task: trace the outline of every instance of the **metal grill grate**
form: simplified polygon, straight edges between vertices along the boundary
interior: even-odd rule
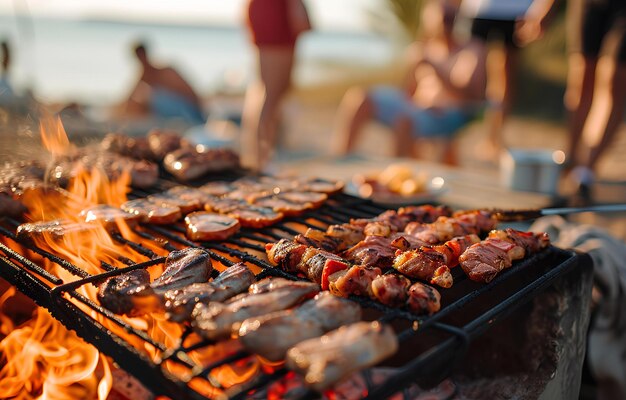
[[[100,282],[109,277],[133,270],[164,263],[165,259],[140,243],[135,243],[118,234],[111,235],[114,240],[144,256],[145,260],[120,259],[127,267],[119,268],[101,261],[102,274],[91,275],[68,261],[27,242],[19,241],[14,232],[20,222],[6,217],[0,225],[0,236],[58,265],[78,278],[69,284],[44,269],[36,262],[0,242],[0,274],[41,306],[48,308],[54,316],[84,339],[112,358],[123,368],[132,374],[155,393],[181,399],[198,399],[205,398],[189,386],[189,379],[202,379],[217,389],[221,389],[209,373],[219,367],[254,356],[244,351],[235,352],[207,365],[200,365],[192,360],[188,353],[215,344],[205,339],[189,345],[182,345],[192,332],[188,326],[181,337],[180,346],[170,347],[153,339],[147,332],[135,328],[121,318],[76,291],[81,286]],[[428,385],[439,381],[448,374],[455,358],[463,354],[470,341],[486,330],[490,324],[508,314],[531,298],[557,278],[578,264],[578,256],[572,252],[551,247],[545,251],[518,263],[488,284],[480,285],[468,280],[459,268],[453,270],[455,286],[442,292],[442,309],[434,316],[417,316],[403,310],[390,308],[372,300],[356,297],[350,298],[363,306],[368,319],[392,324],[398,336],[401,348],[411,348],[409,358],[389,361],[397,370],[382,385],[374,385],[367,379],[368,398],[386,398],[415,381]],[[213,259],[228,268],[235,259],[256,266],[260,271],[256,277],[277,276],[292,279],[302,279],[271,266],[264,258],[264,244],[303,232],[307,228],[325,229],[327,225],[347,222],[352,218],[370,218],[387,210],[369,201],[343,194],[332,197],[323,207],[298,217],[288,218],[271,227],[259,230],[244,229],[224,242],[192,242],[185,238],[183,224],[166,227],[144,224],[134,230],[142,239],[162,244],[165,250],[171,251],[181,247],[199,247],[208,251]],[[262,374],[251,380],[226,392],[233,399],[247,398],[251,390],[261,390],[284,376],[288,372],[283,366]],[[84,306],[139,340],[158,349],[160,362],[154,362],[124,339],[105,328],[102,324],[81,309],[78,305]],[[175,362],[188,370],[188,379],[177,379],[162,366],[166,361]],[[314,398],[318,396],[314,391],[304,391],[301,398]],[[141,197],[150,194],[136,191],[132,196]],[[162,182],[161,186],[166,189],[169,182]]]

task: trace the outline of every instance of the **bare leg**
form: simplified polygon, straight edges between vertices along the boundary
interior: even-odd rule
[[[362,131],[363,126],[372,116],[374,112],[372,102],[368,99],[366,91],[360,88],[351,88],[345,94],[339,106],[337,115],[333,149],[333,153],[337,155],[344,155],[353,150],[354,146]]]
[[[400,157],[416,157],[417,155],[414,151],[414,140],[412,134],[413,129],[411,120],[405,116],[400,116],[394,124],[395,142],[395,156]]]
[[[588,120],[589,126],[585,128],[585,136],[601,133],[600,141],[592,147],[587,162],[587,167],[594,170],[599,159],[607,149],[612,141],[622,120],[623,112],[626,101],[626,64],[622,63],[618,64],[612,57],[602,57],[598,64],[598,72],[596,76],[596,91],[594,104],[590,111]],[[591,138],[585,137],[587,143],[592,142]]]
[[[566,107],[570,113],[568,146],[566,154],[568,158],[568,165],[573,167],[579,163],[579,147],[583,130],[593,101],[597,60],[595,58],[585,57],[579,53],[570,55],[567,88],[564,101]]]
[[[488,124],[489,140],[492,147],[494,159],[497,161],[500,153],[504,147],[503,130],[505,119],[510,111],[514,95],[514,88],[516,76],[518,57],[519,59],[518,50],[512,47],[507,47],[496,52],[491,51],[489,57],[489,79],[488,96],[491,106],[487,113],[486,118]]]
[[[280,103],[290,86],[291,80],[291,73],[293,66],[294,56],[292,48],[260,48],[259,55],[260,77],[264,87],[264,96],[263,103],[260,109],[258,119],[258,123],[256,131],[256,167],[260,169],[268,162],[272,155],[274,149],[276,138],[276,132]]]

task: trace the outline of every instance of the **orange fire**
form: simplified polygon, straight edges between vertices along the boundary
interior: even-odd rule
[[[43,398],[105,398],[111,387],[111,375],[105,358],[97,350],[69,332],[46,311],[39,309],[33,319],[14,331],[7,330],[0,346],[4,364],[0,377],[0,394],[28,398],[39,396]],[[117,206],[124,202],[129,191],[130,175],[126,172],[115,180],[109,180],[105,172],[97,169],[88,170],[77,168],[78,174],[69,184],[67,190],[34,188],[26,192],[21,199],[28,209],[26,219],[30,221],[47,221],[55,219],[64,219],[83,224],[79,217],[80,210],[98,204],[107,204]],[[124,261],[128,259],[138,262],[148,261],[148,257],[115,240],[104,225],[93,224],[90,228],[56,238],[45,235],[34,240],[37,246],[57,255],[90,274],[105,273],[101,261],[119,268],[125,267]],[[163,314],[158,312],[135,318],[119,317],[132,327],[145,332],[153,339],[169,348],[177,348],[183,333],[183,325],[168,321]],[[162,355],[160,350],[133,335],[66,293],[65,298],[72,301],[87,314],[127,341],[157,363]],[[219,368],[211,374],[224,389],[247,380],[259,371],[259,363],[253,356],[250,360]],[[69,141],[59,120],[46,120],[42,125],[42,142],[54,157],[60,157],[76,151]],[[228,341],[190,352],[189,357],[199,365],[207,365],[240,349],[237,341]],[[80,279],[53,262],[24,250],[16,242],[6,243],[24,254],[67,283]],[[144,239],[122,221],[116,221],[118,230],[125,239],[141,244],[159,256],[165,256],[169,253],[158,243]],[[162,364],[169,372],[182,379],[190,378],[190,369],[172,361],[166,361]],[[222,391],[197,378],[190,381],[190,386],[206,395],[213,396]],[[86,283],[77,289],[78,293],[96,302],[97,287]],[[147,268],[153,280],[163,272],[163,264]],[[5,331],[5,318],[0,311],[1,332]],[[100,371],[101,380],[93,377],[95,371]],[[193,333],[188,340],[201,340]]]

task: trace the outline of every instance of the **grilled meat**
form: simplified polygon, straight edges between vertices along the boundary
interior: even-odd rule
[[[181,322],[190,318],[193,309],[197,303],[222,302],[234,296],[246,291],[255,279],[254,275],[244,263],[236,263],[222,272],[212,281],[204,283],[195,283],[177,290],[173,290],[166,292],[164,296],[165,302],[165,308],[168,313],[168,318],[174,321]]]
[[[100,144],[101,148],[106,151],[129,157],[135,158],[141,160],[153,160],[154,156],[152,151],[150,148],[148,139],[145,137],[131,137],[127,135],[119,133],[108,133],[103,139]]]
[[[335,181],[319,178],[301,178],[298,186],[301,190],[322,193],[329,195],[335,194],[341,192],[345,186],[344,182],[340,181]]]
[[[408,291],[407,307],[413,314],[433,314],[440,310],[440,301],[441,295],[434,287],[419,282],[412,284]]]
[[[317,208],[321,206],[329,197],[324,193],[318,193],[311,191],[286,191],[278,195],[280,198],[293,203],[299,203],[310,204],[312,208]]]
[[[118,229],[118,223],[123,222],[132,227],[136,225],[142,217],[125,211],[119,208],[104,204],[99,205],[93,206],[83,210],[78,214],[86,223],[95,222],[102,224],[106,229],[110,231]]]
[[[455,238],[446,242],[442,245],[430,247],[423,246],[416,250],[411,250],[403,252],[397,255],[393,263],[394,268],[407,276],[424,280],[441,287],[448,288],[452,286],[453,280],[450,269],[458,264],[458,258],[469,246],[480,241],[479,237],[473,234]]]
[[[283,214],[264,207],[260,207],[248,205],[240,208],[236,208],[227,213],[228,216],[238,219],[242,227],[249,227],[258,229],[273,225],[283,218]]]
[[[173,251],[169,254],[165,262],[165,270],[159,277],[152,282],[151,286],[157,294],[161,295],[170,290],[180,289],[194,283],[207,282],[213,269],[210,257],[206,251],[196,248],[185,248],[187,249]]]
[[[222,171],[239,167],[239,156],[231,150],[227,149],[207,149],[201,146],[197,146],[194,148],[182,148],[167,154],[164,158],[163,162],[166,170],[179,179],[186,181],[194,180],[208,173]]]
[[[258,294],[251,293],[242,296],[238,296],[225,304],[221,303],[197,304],[193,312],[192,326],[202,336],[208,339],[216,340],[228,337],[234,331],[238,331],[241,323],[246,319],[289,308],[314,295],[319,292],[319,285],[307,282],[291,282],[274,290]]]
[[[400,307],[404,306],[408,298],[408,292],[411,282],[405,277],[395,274],[384,274],[376,277],[371,283],[372,296],[381,303],[391,307]]]
[[[283,270],[289,272],[295,272],[298,264],[302,258],[303,254],[307,250],[307,246],[294,242],[288,239],[282,239],[275,243],[266,245],[266,250],[269,262]]]
[[[307,385],[318,391],[323,391],[354,372],[376,364],[396,352],[398,348],[398,341],[392,329],[388,326],[375,322],[358,322],[332,331],[321,337],[306,340],[296,345],[287,352],[286,367],[303,375]]]
[[[382,274],[382,271],[376,267],[365,267],[356,265],[348,269],[343,270],[331,275],[329,278],[329,290],[335,295],[343,297],[347,297],[350,295],[365,296],[363,297],[375,298],[372,289],[372,281]]]
[[[394,260],[396,249],[392,245],[392,239],[381,236],[365,236],[367,237],[343,253],[342,256],[346,259],[356,264],[364,266],[373,266],[383,269],[390,268]]]
[[[202,209],[203,204],[197,199],[189,198],[183,198],[176,194],[168,191],[151,195],[147,197],[148,200],[160,206],[167,207],[179,207],[182,214],[188,214],[188,213]]]
[[[178,133],[171,131],[166,131],[158,129],[153,129],[148,133],[147,137],[149,148],[152,154],[153,159],[157,161],[162,161],[168,153],[172,152],[181,148],[188,148],[192,147],[191,143],[181,137]]]
[[[206,193],[211,196],[215,196],[217,197],[225,195],[235,190],[235,186],[232,182],[218,181],[213,181],[215,182],[210,182],[198,188],[200,190]]]
[[[199,211],[188,214],[185,218],[186,230],[186,234],[189,239],[196,241],[211,241],[216,240],[220,241],[228,238],[240,230],[240,224],[238,220],[230,217],[203,211]]]
[[[434,223],[426,224],[411,222],[405,227],[404,232],[408,235],[418,239],[423,242],[432,245],[440,244],[455,237],[472,234],[481,234],[486,233],[495,228],[497,221],[495,217],[490,213],[478,211],[472,213],[462,214],[455,217],[439,217]]]
[[[204,205],[208,202],[213,200],[215,197],[200,189],[192,187],[182,186],[176,186],[166,191],[167,194],[172,196],[177,197],[183,200],[191,202],[198,202],[200,205],[198,209],[204,209]]]
[[[248,196],[251,200],[252,204],[263,207],[266,207],[271,209],[286,216],[296,216],[301,214],[305,211],[316,207],[316,204],[306,201],[299,201],[297,196],[288,196],[289,192],[285,193],[281,193],[276,195],[266,195],[254,198],[254,196]]]
[[[182,217],[181,209],[177,206],[169,206],[156,203],[146,198],[140,198],[123,203],[120,208],[128,213],[136,215],[140,217],[141,222],[145,222],[155,224],[169,224],[174,223]]]
[[[475,281],[488,283],[502,270],[510,267],[514,261],[524,258],[526,254],[531,254],[541,250],[549,245],[549,236],[545,233],[539,233],[523,232],[511,229],[507,229],[503,231],[492,231],[487,239],[473,245],[469,248],[459,257],[460,265],[469,278]]]
[[[22,240],[27,239],[43,238],[48,237],[54,240],[60,240],[66,235],[68,235],[90,231],[97,229],[97,227],[88,223],[75,222],[63,219],[63,220],[42,221],[26,223],[19,225],[16,232],[17,237]]]
[[[150,276],[147,270],[139,269],[118,276],[110,277],[101,284],[98,289],[97,297],[101,305],[116,314],[125,314],[132,317],[161,309],[161,303],[150,286]]]
[[[304,234],[299,234],[294,237],[294,242],[310,247],[320,248],[320,249],[332,252],[337,250],[340,247],[341,239],[332,237],[325,232],[312,228],[308,228]]]
[[[254,318],[249,318],[242,323],[239,332],[239,340],[245,348],[271,361],[283,360],[289,348],[307,339],[318,337],[331,330],[336,329],[341,326],[359,321],[361,316],[361,308],[357,303],[336,297],[327,292],[322,292],[313,299],[307,301],[297,308],[277,312]]]
[[[440,306],[439,300],[440,296],[439,292],[434,288],[421,283],[412,284],[406,277],[390,274],[382,274],[380,269],[373,267],[353,266],[348,269],[339,271],[329,276],[329,290],[335,295],[343,297],[354,295],[368,297],[391,307],[401,307],[406,305],[409,310],[415,314],[433,313],[439,310]]]

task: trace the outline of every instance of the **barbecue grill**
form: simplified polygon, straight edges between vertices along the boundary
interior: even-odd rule
[[[211,377],[211,372],[219,367],[243,362],[254,355],[241,351],[228,354],[206,365],[199,365],[188,353],[215,344],[207,339],[190,344],[185,340],[191,333],[191,329],[184,330],[178,346],[166,346],[77,291],[80,286],[101,283],[105,278],[133,270],[164,263],[165,259],[140,243],[131,241],[116,233],[111,234],[114,240],[133,249],[144,257],[140,260],[121,260],[128,266],[120,269],[101,261],[102,273],[92,275],[67,260],[26,241],[17,240],[15,231],[20,221],[7,218],[0,220],[0,275],[41,306],[47,308],[53,316],[112,359],[156,394],[178,399],[202,399],[207,398],[189,385],[192,380],[200,380],[206,385],[221,390],[220,383]],[[363,372],[367,386],[366,399],[385,398],[416,382],[427,387],[438,383],[449,374],[454,363],[465,351],[473,339],[483,334],[494,322],[503,318],[528,301],[558,278],[590,261],[586,256],[551,246],[546,250],[519,262],[487,284],[478,284],[468,280],[459,267],[453,270],[455,285],[450,289],[442,291],[442,310],[431,316],[417,316],[403,310],[390,308],[374,301],[357,297],[350,297],[364,308],[365,320],[376,320],[393,325],[403,350],[384,363],[395,371],[381,384],[373,385],[367,371]],[[257,278],[276,276],[295,280],[300,278],[275,268],[265,260],[264,244],[304,232],[307,227],[325,229],[328,225],[348,222],[352,218],[372,218],[387,209],[370,201],[341,193],[331,197],[322,207],[263,229],[244,229],[224,242],[192,242],[185,238],[183,225],[161,226],[142,224],[133,230],[144,240],[158,244],[170,251],[183,247],[200,247],[209,252],[213,260],[227,267],[241,260],[257,269]],[[251,379],[228,389],[225,393],[232,399],[248,398],[253,392],[261,393],[270,385],[288,375],[287,369],[279,365],[264,368]],[[59,266],[78,278],[66,284],[57,276],[47,271],[36,261],[6,245],[11,242]],[[158,361],[154,361],[124,338],[105,327],[99,320],[106,320],[137,340],[153,347],[159,353]],[[134,190],[129,197],[143,197],[171,187],[175,183],[163,179],[150,193]],[[175,363],[186,371],[185,378],[173,375],[163,366],[166,362]],[[300,398],[315,398],[320,395],[310,390],[301,390]]]

